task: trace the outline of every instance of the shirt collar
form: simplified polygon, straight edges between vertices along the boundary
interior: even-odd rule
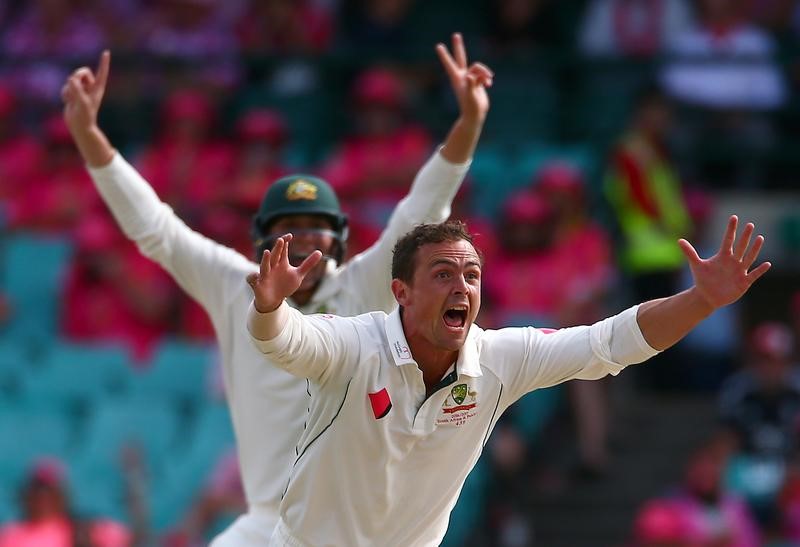
[[[396,366],[411,364],[416,364],[411,352],[403,330],[399,306],[386,316],[385,323],[385,331],[390,346],[390,350]],[[477,329],[473,323],[471,327],[464,345],[460,351],[456,364],[456,369],[459,375],[463,374],[472,377],[478,377],[482,376],[476,339]]]

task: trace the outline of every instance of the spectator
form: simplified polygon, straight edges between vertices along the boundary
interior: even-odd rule
[[[329,13],[310,0],[264,0],[257,2],[252,2],[239,20],[237,26],[237,32],[241,49],[246,53],[280,55],[321,53],[330,45],[333,29],[333,22]]]
[[[191,226],[200,221],[199,212],[215,201],[221,192],[222,184],[231,175],[232,149],[229,143],[211,136],[217,120],[217,115],[214,104],[206,94],[192,90],[179,90],[169,96],[162,108],[162,122],[160,132],[154,143],[143,151],[138,162],[143,175],[149,180],[159,196],[172,206]]]
[[[676,36],[687,30],[692,24],[692,11],[685,0],[592,0],[584,14],[579,38],[581,50],[587,55],[601,57],[650,57],[663,53],[674,40]]]
[[[0,547],[127,547],[130,543],[130,534],[121,524],[107,520],[97,520],[89,521],[75,518],[70,512],[63,469],[57,460],[42,459],[34,463],[22,487],[20,498],[23,518],[19,521],[5,524],[0,530]]]
[[[0,179],[3,183],[0,187],[0,207],[10,208],[15,201],[20,198],[24,190],[28,188],[42,160],[44,152],[40,143],[31,136],[22,131],[16,115],[20,106],[16,94],[7,86],[0,84]]]
[[[773,60],[774,44],[766,33],[746,20],[743,10],[743,0],[700,0],[699,5],[699,25],[677,36],[671,47],[670,52],[674,59],[664,73],[664,81],[671,95],[688,103],[715,109],[770,109],[781,105],[785,98],[785,89],[778,69]]]
[[[724,425],[732,435],[737,449],[752,455],[785,460],[798,453],[797,423],[800,418],[800,377],[791,360],[794,342],[790,329],[782,323],[767,322],[759,325],[751,332],[748,364],[745,369],[735,374],[727,380],[720,394],[720,408]]]
[[[411,23],[411,16],[416,0],[343,0],[339,18],[341,26],[340,45],[349,51],[379,56],[391,54],[413,42],[413,29]]]
[[[76,233],[77,252],[64,286],[62,328],[64,334],[75,342],[117,342],[127,345],[136,359],[142,362],[149,357],[154,346],[168,331],[170,324],[170,313],[174,304],[176,287],[163,270],[140,254],[136,248],[124,239],[111,220],[103,214],[84,219]]]
[[[20,193],[9,213],[7,221],[11,227],[31,229],[51,233],[59,233],[73,229],[79,221],[100,205],[99,199],[93,191],[92,183],[87,174],[82,160],[75,148],[67,127],[61,115],[55,114],[47,118],[44,124],[44,147],[48,152],[41,157],[41,162],[35,166],[36,170]]]
[[[723,489],[723,472],[726,460],[726,450],[721,444],[712,442],[695,453],[688,463],[683,483],[677,491],[666,497],[648,502],[640,513],[636,523],[636,545],[642,547],[670,546],[701,547],[723,546],[732,547],[756,547],[761,545],[757,526],[744,501]]]
[[[205,85],[218,90],[227,90],[239,81],[238,46],[235,36],[232,18],[223,10],[225,3],[214,0],[166,0],[153,3],[149,22],[141,27],[148,29],[143,37],[145,51],[155,56],[175,61],[182,61],[191,68],[193,81],[200,79]]]
[[[522,51],[527,52],[539,48],[554,48],[562,45],[566,42],[558,16],[564,12],[564,7],[551,0],[489,0],[486,15],[488,23],[487,37],[488,45],[495,54],[502,55]]]
[[[224,192],[211,192],[215,196],[208,205],[206,213],[196,218],[199,231],[219,242],[237,250],[246,256],[252,253],[252,242],[249,234],[252,221],[251,212],[258,209],[264,190],[273,181],[291,173],[284,161],[284,150],[290,136],[284,120],[279,113],[266,109],[251,109],[241,115],[235,125],[235,143],[230,176],[226,178]],[[206,313],[199,304],[181,293],[178,297],[178,320],[177,333],[181,336],[196,340],[214,340],[213,327]]]
[[[494,314],[489,322],[493,327],[531,324],[551,327],[557,325],[557,304],[560,300],[562,280],[554,251],[555,233],[553,208],[546,200],[529,189],[524,189],[509,196],[503,205],[498,222],[499,246],[496,259],[492,269],[492,275],[484,278],[484,299],[489,301]],[[530,275],[535,270],[536,276]]]
[[[696,547],[695,543],[687,539],[687,531],[679,510],[671,502],[661,499],[647,501],[639,511],[635,519],[633,547]]]
[[[687,112],[681,118],[679,145],[682,157],[687,159],[687,167],[701,159],[696,156],[698,148],[725,150],[729,168],[718,173],[698,171],[692,176],[706,178],[708,182],[727,185],[752,186],[759,183],[762,166],[759,158],[774,140],[774,129],[766,113],[783,105],[786,99],[785,83],[774,60],[775,48],[772,40],[765,32],[746,21],[742,0],[703,0],[699,3],[700,25],[678,36],[670,49],[672,60],[664,70],[662,78],[668,93],[683,104]]]
[[[545,164],[539,169],[533,182],[534,190],[546,200],[554,210],[555,243],[559,253],[564,255],[564,262],[572,261],[579,268],[569,278],[570,285],[567,289],[569,300],[559,313],[558,326],[569,326],[594,322],[605,316],[605,301],[615,280],[615,271],[612,261],[610,236],[605,228],[590,218],[584,179],[579,169],[568,162],[555,160]]]
[[[213,212],[205,216],[201,225],[201,231],[221,243],[236,249],[246,255],[252,253],[252,243],[248,234],[251,221],[251,212],[258,208],[265,188],[273,181],[288,175],[290,170],[286,163],[284,155],[289,138],[289,132],[283,116],[276,111],[256,108],[246,111],[236,120],[232,163],[230,176],[226,177],[225,191],[218,194],[210,204]]]
[[[632,282],[633,299],[639,302],[675,293],[679,271],[685,261],[676,240],[680,237],[688,236],[691,225],[682,194],[681,181],[675,167],[669,157],[666,145],[672,119],[670,106],[658,89],[649,87],[641,95],[636,106],[628,129],[613,152],[605,183],[606,194],[616,214],[616,223],[620,232],[620,262]]]
[[[345,138],[339,147],[328,160],[323,169],[323,177],[327,179],[346,203],[347,212],[363,222],[375,226],[384,225],[395,203],[406,194],[418,166],[432,149],[432,138],[425,128],[407,120],[408,103],[403,80],[389,70],[373,68],[361,74],[356,80],[353,91],[353,100],[355,132]]]
[[[28,98],[55,104],[59,99],[59,91],[68,71],[63,62],[73,63],[97,55],[107,40],[103,29],[94,16],[74,0],[34,0],[22,4],[23,8],[10,22],[4,34],[0,36],[4,53],[10,58],[26,61],[14,68],[10,76],[18,91]]]
[[[191,547],[205,545],[219,528],[220,522],[235,516],[247,510],[247,506],[241,481],[240,470],[235,448],[231,448],[224,452],[216,464],[207,484],[191,508],[179,529],[172,533],[170,545],[174,547]]]
[[[555,246],[563,264],[575,266],[570,270],[564,267],[564,300],[559,306],[557,327],[594,323],[607,315],[606,305],[616,277],[613,265],[610,236],[603,227],[589,218],[584,180],[579,170],[568,162],[554,161],[542,166],[534,181],[534,189],[546,199],[555,212]],[[609,463],[608,442],[609,420],[609,406],[607,398],[607,383],[603,381],[591,382],[576,380],[567,384],[576,425],[579,456],[578,474],[588,478],[605,474]]]
[[[777,524],[778,515],[776,505],[778,493],[785,475],[787,464],[798,455],[798,424],[800,420],[800,377],[791,360],[793,341],[790,329],[782,323],[768,322],[757,326],[750,334],[749,358],[746,368],[730,377],[724,384],[719,396],[720,412],[723,425],[722,434],[738,457],[733,461],[729,474],[730,485],[744,495],[756,512],[762,525],[773,529]]]

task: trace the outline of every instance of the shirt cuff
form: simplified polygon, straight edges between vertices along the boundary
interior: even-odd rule
[[[291,329],[287,328],[290,320],[289,315],[289,305],[284,301],[277,309],[272,312],[264,313],[259,312],[255,307],[254,302],[251,302],[248,310],[247,321],[247,328],[251,338],[258,349],[263,353],[269,353],[279,349],[282,345],[284,335]],[[275,333],[275,324],[279,330]]]
[[[87,164],[86,167],[88,171],[93,178],[101,179],[105,177],[110,176],[117,171],[124,168],[124,165],[127,163],[118,151],[115,151],[112,160],[104,166],[98,167],[94,167]]]

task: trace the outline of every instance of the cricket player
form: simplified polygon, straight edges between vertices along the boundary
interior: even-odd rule
[[[62,91],[65,119],[101,196],[128,237],[136,242],[142,253],[161,264],[190,296],[197,300],[210,315],[220,347],[226,392],[237,442],[242,478],[249,511],[211,544],[215,547],[267,545],[277,519],[278,507],[308,414],[308,381],[266,364],[242,326],[253,296],[246,282],[247,275],[258,270],[258,264],[188,228],[111,145],[96,123],[109,72],[110,54],[104,51],[96,74],[86,67],[77,69],[68,79]],[[398,204],[377,244],[345,264],[340,263],[346,236],[346,220],[330,187],[318,178],[299,175],[282,179],[268,189],[254,223],[258,256],[281,235],[291,231],[296,236],[287,252],[297,264],[310,255],[317,261],[287,298],[302,314],[323,311],[351,316],[373,310],[390,311],[396,304],[389,288],[391,251],[397,239],[418,223],[443,221],[449,216],[451,203],[468,168],[490,104],[485,87],[491,86],[493,73],[482,63],[468,64],[462,36],[453,35],[452,53],[441,43],[436,48],[459,104],[460,114],[445,141],[418,174],[408,196]]]
[[[680,294],[640,304],[592,325],[547,332],[531,327],[484,330],[473,323],[481,304],[482,259],[463,224],[455,221],[419,226],[398,241],[393,254],[391,289],[400,307],[390,313],[376,312],[348,318],[326,315],[304,316],[284,303],[321,258],[317,251],[296,268],[290,265],[287,252],[289,236],[279,239],[272,251],[264,252],[259,272],[249,276],[255,299],[248,316],[248,329],[256,346],[275,364],[310,382],[311,408],[270,545],[300,547],[343,546],[438,546],[445,534],[449,515],[467,476],[478,459],[498,418],[512,403],[530,391],[574,379],[595,380],[645,360],[677,342],[713,310],[738,300],[771,265],[767,262],[751,269],[763,243],[762,235],[749,245],[755,226],[748,224],[736,242],[737,217],[731,216],[719,253],[704,261],[685,239],[679,243],[690,264],[696,285]]]

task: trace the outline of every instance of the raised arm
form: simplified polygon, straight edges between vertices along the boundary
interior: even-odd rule
[[[319,262],[322,256],[319,250],[309,255],[298,268],[291,265],[288,258],[288,243],[292,237],[290,233],[277,240],[272,250],[264,251],[258,272],[247,275],[247,281],[253,292],[254,299],[247,318],[247,328],[256,347],[270,358],[270,362],[292,374],[322,383],[345,376],[353,363],[353,356],[357,354],[359,345],[350,320],[331,316],[305,316],[285,303],[286,298],[295,292],[308,272]]]
[[[102,53],[96,73],[92,72],[88,67],[82,67],[74,71],[67,80],[63,87],[61,92],[64,103],[64,117],[79,151],[89,167],[97,168],[107,166],[113,159],[116,152],[97,123],[98,112],[105,92],[110,66],[110,52],[106,50]]]
[[[457,33],[452,36],[452,55],[443,44],[437,44],[436,50],[459,106],[459,114],[444,143],[418,173],[407,196],[400,202],[392,214],[387,227],[376,244],[350,262],[346,268],[346,274],[351,278],[347,284],[353,287],[351,298],[360,305],[360,311],[389,310],[396,304],[389,288],[391,256],[395,241],[418,224],[442,222],[450,216],[451,204],[467,171],[489,109],[489,100],[486,88],[492,86],[493,72],[481,63],[468,64],[466,51],[462,36]]]
[[[436,52],[444,68],[459,106],[459,117],[452,127],[440,151],[442,157],[451,163],[460,164],[470,160],[474,152],[489,109],[489,100],[486,88],[492,86],[493,72],[485,65],[479,62],[468,65],[466,51],[462,36],[456,32],[453,37],[453,55],[451,56],[444,44],[437,44]]]
[[[711,314],[715,309],[731,304],[743,296],[749,289],[772,265],[767,261],[751,269],[758,256],[765,238],[759,234],[751,244],[754,227],[752,223],[747,223],[737,242],[736,233],[739,218],[731,215],[719,251],[709,259],[701,259],[694,248],[688,241],[681,239],[679,243],[688,260],[694,280],[694,286],[676,295],[643,303],[639,307],[637,321],[644,337],[653,348],[663,350],[675,344],[700,322]]]
[[[255,269],[253,264],[239,254],[206,238],[187,227],[159,197],[139,173],[119,155],[98,125],[97,120],[108,80],[110,65],[110,53],[106,50],[101,56],[96,73],[87,67],[78,68],[68,78],[62,89],[65,120],[99,193],[127,237],[135,242],[143,254],[161,264],[185,290],[212,314],[224,311],[225,288],[229,286],[241,287],[242,271]]]

